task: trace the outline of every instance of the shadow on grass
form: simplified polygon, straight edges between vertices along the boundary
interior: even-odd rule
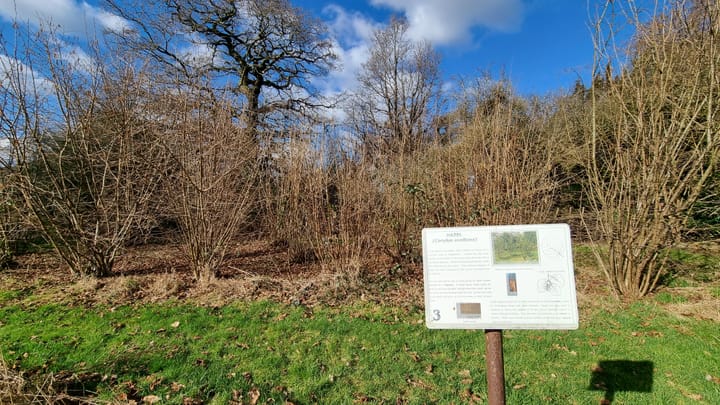
[[[653,380],[653,373],[654,365],[652,361],[610,360],[605,360],[599,362],[592,372],[590,382],[589,390],[600,390],[605,392],[605,401],[602,402],[608,404],[613,403],[616,392],[643,392],[648,393],[652,392]]]

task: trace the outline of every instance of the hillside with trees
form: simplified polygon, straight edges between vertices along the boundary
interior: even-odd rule
[[[9,268],[34,246],[49,246],[71,276],[116,277],[116,262],[138,246],[173,246],[193,282],[207,285],[228,272],[238,245],[266,242],[288,256],[278,267],[311,264],[363,290],[377,272],[413,275],[421,258],[420,231],[424,227],[570,222],[576,240],[590,243],[612,293],[637,299],[654,291],[673,275],[668,250],[683,241],[716,239],[718,230],[718,158],[720,151],[719,5],[711,0],[669,1],[650,15],[630,2],[607,2],[595,22],[593,82],[553,96],[519,96],[506,78],[468,77],[455,93],[440,92],[440,56],[429,44],[409,39],[405,22],[397,18],[374,33],[370,55],[358,76],[359,89],[337,101],[323,98],[314,84],[335,67],[332,43],[323,24],[286,0],[213,1],[167,0],[130,7],[128,2],[109,1],[108,8],[131,23],[133,28],[93,41],[91,66],[84,60],[59,57],[68,45],[54,40],[51,24],[35,33],[17,24],[15,42],[2,40],[0,66],[0,138],[5,146],[0,157],[0,267]],[[632,23],[633,35],[627,43],[616,43],[619,16]],[[344,122],[329,118],[328,108],[343,109]],[[197,49],[189,51],[185,39],[193,37]]]

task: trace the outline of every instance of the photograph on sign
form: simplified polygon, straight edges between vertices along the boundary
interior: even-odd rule
[[[426,323],[429,328],[442,329],[575,329],[579,326],[569,225],[563,224],[537,224],[504,226],[436,228],[425,228],[422,233]]]
[[[457,313],[457,318],[481,318],[481,303],[456,303]]]
[[[507,291],[509,296],[516,296],[517,294],[517,280],[516,273],[508,273],[506,274],[507,278]]]
[[[492,242],[493,260],[494,264],[538,264],[538,260],[537,232],[533,231],[516,232],[512,231],[504,231],[502,232],[492,232]]]

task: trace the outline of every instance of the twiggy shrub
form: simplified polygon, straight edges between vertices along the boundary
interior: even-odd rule
[[[472,120],[462,132],[458,143],[442,150],[436,157],[435,172],[430,175],[438,202],[435,216],[439,222],[449,225],[488,225],[541,223],[551,220],[553,199],[559,185],[552,175],[552,167],[558,147],[551,136],[541,133],[541,116],[531,116],[525,111],[519,111],[511,105],[500,105],[487,112],[478,111]]]
[[[15,371],[8,367],[0,351],[0,403],[24,403],[25,400],[23,391],[25,384],[25,380]]]
[[[14,214],[15,210],[13,206],[13,201],[11,200],[9,190],[2,177],[0,177],[0,271],[12,262],[14,253],[12,249],[12,243],[17,233],[17,228],[18,224],[16,216]]]
[[[614,20],[599,18],[596,42],[596,66],[615,66],[626,57],[632,62],[616,75],[593,89],[593,121],[588,168],[589,181],[587,189],[597,226],[608,245],[607,255],[596,249],[597,259],[616,294],[633,298],[646,295],[655,289],[665,273],[666,260],[665,249],[678,243],[687,224],[691,210],[717,166],[720,150],[720,6],[716,1],[664,1],[662,11],[649,19],[631,2],[608,2],[607,16],[620,14],[633,23],[636,34],[632,45],[626,52],[611,47],[613,35],[617,34]]]
[[[304,262],[318,259],[313,248],[312,240],[322,237],[329,233],[330,221],[330,197],[328,188],[330,181],[328,170],[323,165],[320,152],[313,149],[311,143],[295,138],[275,154],[274,171],[265,188],[266,204],[264,221],[266,230],[276,242],[287,246],[290,260],[294,262]]]
[[[0,105],[3,109],[0,119],[0,137],[11,141],[11,155],[0,170],[9,172],[25,206],[19,211],[26,214],[26,220],[36,226],[75,275],[102,276],[109,274],[129,235],[142,220],[143,213],[156,182],[145,168],[158,149],[151,138],[140,136],[146,129],[146,121],[132,119],[140,114],[139,101],[145,97],[139,85],[143,78],[132,69],[122,65],[121,57],[116,65],[94,64],[90,70],[80,61],[70,61],[56,57],[66,51],[50,33],[40,33],[37,40],[27,39],[23,54],[4,52],[24,61],[24,65],[7,58],[1,61]],[[0,41],[0,48],[7,51],[5,44]],[[100,54],[95,54],[97,61],[103,60]],[[28,69],[36,76],[28,75]]]
[[[195,279],[202,282],[210,281],[217,275],[224,260],[228,246],[244,225],[256,201],[256,186],[259,170],[257,159],[257,145],[251,131],[241,127],[234,120],[235,106],[230,102],[220,99],[210,103],[202,97],[202,86],[197,89],[187,89],[180,95],[166,94],[164,98],[166,109],[159,113],[167,123],[163,140],[169,174],[165,176],[163,190],[172,213],[180,224],[180,239],[182,250],[190,263]]]
[[[429,175],[421,159],[424,155],[419,151],[413,154],[393,154],[388,156],[383,160],[377,160],[376,177],[377,185],[381,198],[378,212],[379,236],[383,250],[399,264],[418,262],[421,258],[421,242],[420,237],[422,228],[434,223],[430,217],[433,211],[435,201],[432,200],[428,189]],[[435,164],[438,162],[424,162],[428,164]]]
[[[331,153],[336,149],[331,142],[320,145],[296,137],[279,154],[275,164],[276,170],[268,190],[268,229],[275,239],[288,245],[291,259],[297,261],[318,260],[324,268],[335,274],[340,274],[354,283],[361,281],[364,265],[374,244],[373,224],[375,223],[377,191],[372,182],[369,166],[349,159],[341,152]]]
[[[541,223],[553,220],[552,213],[555,194],[560,184],[553,176],[552,168],[558,146],[552,137],[542,133],[543,113],[541,106],[529,105],[521,100],[508,100],[502,103],[478,105],[468,123],[460,130],[458,139],[453,144],[433,146],[419,153],[391,160],[379,170],[384,204],[382,212],[387,247],[395,259],[406,261],[420,259],[420,229],[430,227]]]

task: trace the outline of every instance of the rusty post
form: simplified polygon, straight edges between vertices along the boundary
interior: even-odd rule
[[[504,366],[503,353],[502,330],[485,330],[486,344],[486,365],[488,392],[488,397],[489,405],[505,405],[505,387]]]

